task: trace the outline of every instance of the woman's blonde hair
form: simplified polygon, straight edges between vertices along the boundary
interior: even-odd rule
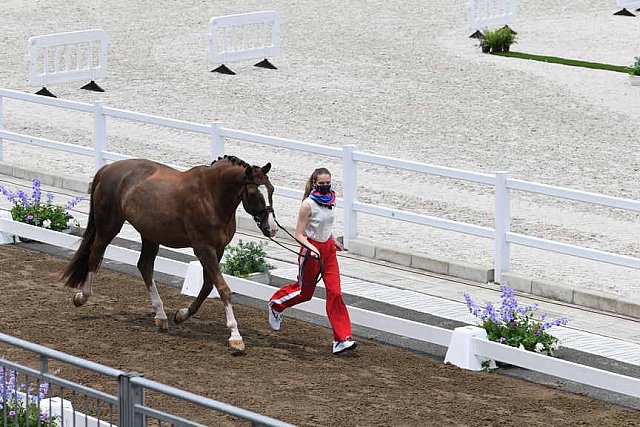
[[[305,186],[305,190],[304,195],[302,199],[306,199],[309,195],[315,182],[316,182],[319,175],[329,175],[331,178],[331,174],[328,169],[321,167],[323,168],[319,168],[315,169],[307,181]]]

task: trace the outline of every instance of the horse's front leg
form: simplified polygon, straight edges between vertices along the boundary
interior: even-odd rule
[[[224,306],[227,321],[226,324],[232,333],[228,341],[230,349],[234,354],[240,354],[244,353],[245,347],[243,340],[240,334],[231,303],[231,291],[220,270],[217,256],[213,253],[207,252],[207,254],[196,254],[203,266],[204,282],[199,294],[189,307],[178,310],[174,318],[177,324],[183,322],[196,313],[201,305],[211,292],[215,283],[217,289]]]

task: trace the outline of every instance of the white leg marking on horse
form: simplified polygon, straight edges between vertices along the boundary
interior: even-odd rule
[[[160,297],[154,280],[152,280],[152,285],[149,289],[149,293],[151,300],[152,306],[154,307],[156,314],[155,319],[167,319],[167,316],[164,310],[163,303]]]
[[[230,340],[243,340],[239,332],[236,319],[235,318],[231,304],[225,305],[225,310],[227,321],[226,325],[231,331]]]
[[[74,302],[78,305],[84,305],[88,300],[92,294],[92,285],[94,274],[93,272],[89,272],[82,286],[81,291],[76,294],[74,298]]]

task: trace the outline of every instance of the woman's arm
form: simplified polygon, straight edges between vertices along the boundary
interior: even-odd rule
[[[297,222],[295,231],[294,235],[297,240],[304,246],[312,250],[312,256],[317,257],[319,254],[319,250],[313,245],[309,241],[304,233],[307,225],[308,220],[311,214],[311,209],[308,204],[303,202],[299,209]]]

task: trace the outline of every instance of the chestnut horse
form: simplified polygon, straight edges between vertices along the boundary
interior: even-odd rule
[[[234,156],[223,156],[209,166],[197,166],[184,173],[162,164],[142,159],[121,160],[105,166],[96,173],[91,185],[91,196],[88,223],[79,248],[61,275],[61,280],[66,280],[66,286],[81,289],[73,298],[74,305],[80,306],[86,303],[92,293],[92,282],[108,245],[119,232],[126,220],[141,234],[142,247],[137,266],[147,287],[155,313],[155,322],[160,330],[168,330],[169,324],[153,278],[154,264],[160,245],[175,248],[191,247],[203,267],[204,283],[199,294],[189,307],[178,310],[173,319],[180,324],[196,313],[215,285],[225,308],[227,325],[231,332],[229,347],[233,352],[244,352],[244,345],[231,306],[231,292],[220,270],[219,263],[236,230],[236,211],[241,201],[245,211],[251,214],[264,235],[272,238],[278,232],[273,216],[272,201],[273,187],[267,175],[271,167],[270,162],[261,167],[252,166]]]

